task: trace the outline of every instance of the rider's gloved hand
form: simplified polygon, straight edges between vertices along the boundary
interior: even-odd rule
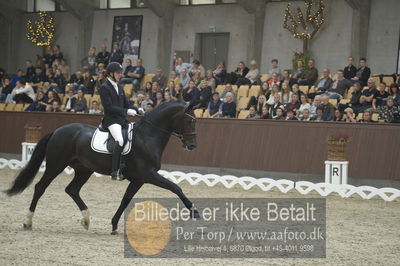
[[[133,109],[128,109],[127,114],[131,116],[136,116],[137,112]]]

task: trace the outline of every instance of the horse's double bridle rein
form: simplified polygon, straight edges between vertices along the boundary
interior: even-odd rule
[[[197,136],[197,133],[193,131],[194,132],[190,132],[186,133],[187,132],[178,133],[173,131],[169,131],[159,127],[155,125],[150,121],[144,118],[146,117],[142,115],[137,115],[138,117],[142,117],[140,121],[142,121],[150,125],[156,129],[163,132],[167,134],[171,134],[176,137],[180,139],[180,140],[184,140],[184,136],[185,137]],[[188,116],[191,120],[191,122],[197,121],[195,120],[197,119],[193,116],[187,113],[184,113],[184,116]]]

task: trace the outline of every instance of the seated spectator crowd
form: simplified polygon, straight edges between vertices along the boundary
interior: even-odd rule
[[[372,77],[365,58],[360,59],[358,68],[354,65],[353,58],[349,57],[346,66],[342,69],[336,70],[333,76],[328,68],[324,68],[320,77],[315,61],[311,58],[308,62],[298,61],[295,69],[280,69],[277,58],[271,61],[271,67],[267,74],[261,74],[256,61],[252,60],[247,68],[246,62],[240,62],[234,71],[228,72],[223,62],[218,63],[214,70],[206,70],[197,59],[188,64],[180,57],[175,60],[174,70],[167,77],[161,68],[156,68],[155,73],[146,75],[142,59],[137,59],[134,66],[131,59],[125,59],[123,76],[120,81],[131,104],[143,112],[151,111],[156,105],[173,100],[182,100],[195,106],[196,117],[222,118],[268,119],[281,120],[364,122],[400,122],[400,104],[399,87],[400,77]],[[49,46],[43,56],[38,55],[36,62],[26,61],[26,71],[20,70],[10,78],[1,68],[0,75],[0,103],[23,105],[25,111],[65,112],[101,114],[102,108],[98,90],[106,78],[105,68],[109,62],[123,63],[124,55],[116,42],[112,51],[108,52],[105,44],[101,45],[101,51],[97,53],[95,48],[91,46],[86,57],[81,60],[81,70],[72,74],[59,45]]]

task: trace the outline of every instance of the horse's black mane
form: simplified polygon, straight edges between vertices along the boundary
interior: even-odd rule
[[[183,107],[187,104],[186,103],[182,101],[171,100],[171,101],[162,103],[157,105],[152,111],[148,112],[147,111],[143,117],[143,118],[148,119],[154,118],[154,116],[160,113],[161,113],[172,106],[177,106],[179,105]]]

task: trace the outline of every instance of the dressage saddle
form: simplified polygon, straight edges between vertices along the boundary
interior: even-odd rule
[[[107,132],[109,133],[109,137],[106,140],[106,145],[107,149],[111,154],[112,152],[116,141],[115,140],[109,131],[108,128],[103,128],[101,124],[98,129],[102,132]],[[129,128],[128,125],[124,125],[122,128],[123,146],[123,148],[126,144],[128,140],[128,136],[129,132],[128,133]]]

